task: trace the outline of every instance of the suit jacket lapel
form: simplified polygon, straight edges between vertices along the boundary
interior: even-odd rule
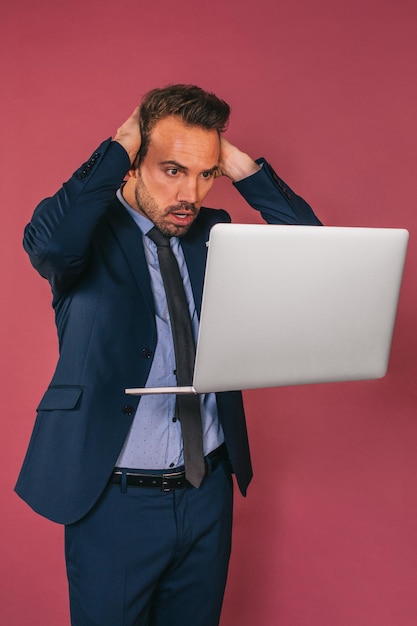
[[[155,314],[150,279],[141,236],[138,228],[128,213],[116,197],[107,211],[107,218],[113,231],[121,246],[128,264],[131,268],[139,289],[142,293],[153,315]],[[194,301],[198,315],[200,315],[201,309],[207,250],[206,242],[208,235],[200,226],[197,220],[187,234],[179,240],[183,249],[193,291]]]
[[[200,227],[197,220],[188,233],[180,239],[181,245],[183,249],[193,291],[194,301],[198,315],[200,318],[202,300],[204,279],[207,254],[207,248],[206,243],[207,239],[207,235]]]
[[[116,198],[109,207],[107,214],[107,218],[114,233],[119,242],[127,262],[131,269],[138,286],[152,314],[155,315],[149,272],[146,260],[140,231],[127,211]]]

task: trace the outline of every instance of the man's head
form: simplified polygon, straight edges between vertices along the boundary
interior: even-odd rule
[[[226,102],[218,98],[215,94],[208,92],[197,86],[184,84],[176,84],[161,88],[150,90],[142,99],[140,110],[141,147],[139,153],[139,163],[145,156],[149,146],[151,131],[160,120],[170,116],[176,116],[187,126],[197,126],[206,130],[215,130],[219,135],[226,130],[230,113],[230,107]]]
[[[185,85],[175,85],[160,89],[156,89],[148,93],[143,99],[140,112],[141,138],[141,148],[139,152],[138,164],[134,164],[124,190],[125,198],[134,209],[150,218],[159,229],[167,236],[180,236],[186,233],[197,216],[203,201],[213,184],[220,156],[220,134],[226,128],[230,112],[229,106],[215,96],[204,91],[198,87]]]

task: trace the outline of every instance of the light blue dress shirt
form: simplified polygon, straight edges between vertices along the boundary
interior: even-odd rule
[[[183,446],[180,423],[175,417],[175,408],[176,396],[172,394],[142,395],[130,430],[118,459],[116,466],[133,469],[167,469],[183,465]],[[146,235],[153,226],[153,222],[130,207],[123,197],[120,188],[117,193],[117,197],[132,217],[141,232],[145,255],[148,264],[155,306],[157,332],[158,340],[151,368],[146,385],[150,387],[169,386],[176,386],[175,369],[175,356],[169,316],[165,292],[159,266],[156,244]],[[206,455],[223,443],[224,437],[218,415],[215,394],[204,394],[199,397],[200,401],[202,419],[204,454]],[[183,281],[193,327],[194,335],[197,339],[199,322],[194,302],[190,280],[183,252],[178,237],[171,237],[170,244],[178,263]]]

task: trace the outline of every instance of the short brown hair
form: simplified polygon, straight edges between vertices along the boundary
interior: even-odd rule
[[[185,124],[191,126],[198,126],[208,130],[215,130],[220,134],[226,130],[230,113],[230,106],[214,94],[206,91],[196,85],[184,84],[175,84],[161,88],[157,88],[150,91],[143,96],[140,109],[141,139],[141,145],[138,157],[139,164],[143,159],[149,147],[150,133],[158,121],[172,115],[180,117]]]

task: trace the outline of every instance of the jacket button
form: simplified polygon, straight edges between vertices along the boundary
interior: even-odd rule
[[[123,414],[126,415],[130,416],[134,414],[135,410],[135,409],[133,406],[129,405],[125,405],[122,410]]]
[[[152,355],[152,350],[149,348],[143,348],[141,353],[144,358],[150,359]]]

